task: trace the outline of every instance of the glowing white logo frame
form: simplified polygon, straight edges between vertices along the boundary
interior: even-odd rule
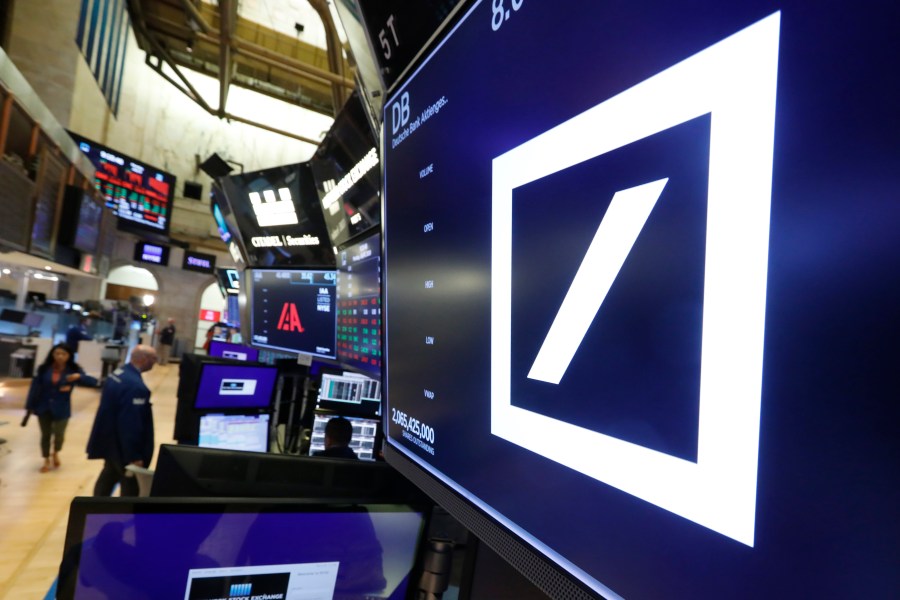
[[[278,188],[278,200],[274,189],[269,189],[258,192],[249,192],[248,196],[252,205],[259,227],[271,227],[297,224],[299,222],[289,187]]]
[[[492,203],[492,349],[491,432],[502,438],[747,545],[754,544],[760,404],[780,13],[775,13],[500,156],[493,160]],[[697,463],[685,460],[511,405],[510,389],[512,277],[512,211],[513,189],[711,112],[708,200]],[[602,290],[588,288],[579,295],[600,294]]]

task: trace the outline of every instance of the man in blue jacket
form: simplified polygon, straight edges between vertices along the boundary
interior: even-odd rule
[[[116,483],[121,483],[121,496],[138,496],[138,483],[124,468],[130,464],[148,468],[154,451],[154,432],[149,390],[143,382],[141,374],[152,369],[158,359],[154,347],[139,344],[132,350],[130,362],[112,373],[105,382],[96,416],[88,442],[87,449],[89,459],[104,458],[104,466],[95,484],[94,496],[110,496]]]
[[[87,328],[91,323],[91,319],[84,317],[79,319],[78,323],[71,325],[66,332],[66,344],[77,354],[80,341],[92,340],[94,338],[87,332]]]

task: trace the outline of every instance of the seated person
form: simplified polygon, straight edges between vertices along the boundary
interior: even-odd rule
[[[342,417],[334,417],[327,422],[325,429],[325,438],[324,440],[325,450],[313,452],[312,456],[319,456],[335,458],[358,459],[357,455],[353,449],[349,447],[353,432],[351,422]]]

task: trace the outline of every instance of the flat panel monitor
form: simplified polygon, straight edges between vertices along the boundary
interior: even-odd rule
[[[215,270],[216,256],[208,254],[202,253],[185,251],[183,256],[182,269],[194,271],[202,273],[212,274]]]
[[[373,43],[368,37],[359,6],[359,0],[347,0],[333,5],[346,35],[347,45],[353,57],[356,68],[358,88],[366,102],[368,117],[373,124],[380,123],[385,87],[380,72],[380,68],[375,59]]]
[[[244,274],[249,300],[251,343],[255,346],[288,352],[304,353],[329,358],[335,358],[336,313],[335,306],[335,289],[336,275],[333,270],[285,269],[248,269]]]
[[[349,414],[365,417],[379,417],[381,413],[381,381],[351,372],[346,372],[340,375],[329,373],[322,373],[319,394],[317,400],[317,406],[323,409],[336,411],[341,414]]]
[[[212,213],[220,238],[226,244],[232,241],[233,237],[232,229],[226,220],[226,215],[230,211],[224,198],[222,190],[215,185],[212,188],[211,200],[210,204]]]
[[[897,5],[885,2],[810,7],[800,0],[671,3],[542,2],[474,1],[384,102],[383,205],[387,460],[436,497],[479,537],[495,539],[506,558],[555,598],[892,597],[900,591],[899,558],[900,444],[896,378],[900,332],[899,170]]]
[[[26,303],[31,304],[42,304],[46,303],[47,299],[46,293],[42,292],[28,291],[26,294]]]
[[[168,266],[170,248],[166,245],[147,242],[136,242],[133,257],[135,261],[162,266]]]
[[[240,237],[240,232],[233,215],[225,193],[217,181],[211,185],[210,203],[211,211],[220,237],[227,246],[229,253],[236,264],[246,262],[246,251],[243,246],[243,241]]]
[[[9,161],[1,161],[0,166],[0,212],[6,216],[0,223],[0,239],[6,247],[22,251],[27,251],[31,236],[32,213],[35,207],[35,184],[24,165],[18,165]]]
[[[391,87],[457,4],[461,0],[424,0],[417,2],[405,2],[401,0],[383,0],[376,2],[360,0],[359,4],[375,53],[386,89]]]
[[[4,321],[12,323],[23,324],[27,318],[29,313],[28,312],[5,308],[0,311],[0,321]]]
[[[46,300],[45,304],[59,308],[55,309],[59,311],[64,311],[68,310],[72,307],[72,303],[68,301],[62,300]]]
[[[167,235],[169,231],[176,179],[174,175],[75,134],[68,132],[96,168],[95,179],[96,188],[106,200],[106,206],[112,209],[118,218],[120,228],[132,228],[141,231]]]
[[[377,451],[376,444],[378,437],[378,431],[381,423],[380,419],[369,419],[351,416],[342,416],[352,424],[353,432],[349,447],[353,449],[359,459],[364,460],[375,460]],[[316,452],[325,451],[325,429],[329,420],[341,415],[331,412],[315,412],[309,448],[310,456],[315,456]]]
[[[237,269],[231,268],[217,268],[216,272],[220,288],[222,289],[224,295],[238,295],[240,291],[241,272]]]
[[[246,251],[249,266],[268,267],[291,265],[301,265],[311,267],[330,267],[334,265],[334,253],[328,240],[326,227],[311,171],[308,163],[300,163],[265,170],[228,176],[219,180]]]
[[[354,92],[336,117],[334,123],[309,162],[315,182],[330,240],[335,251],[350,239],[380,224],[381,201],[381,172],[377,140],[367,120],[365,111],[357,92]]]
[[[414,570],[427,519],[423,508],[410,506],[271,499],[263,501],[150,498],[76,498],[71,505],[57,593],[58,600],[82,600],[90,598],[178,598],[205,600],[224,598],[292,599],[333,598],[366,598],[390,600],[411,599],[415,585]]]
[[[237,410],[256,409],[265,410],[270,407],[278,374],[277,368],[259,365],[202,363],[194,405],[195,410]]]
[[[208,356],[217,357],[247,362],[257,362],[259,358],[259,350],[248,346],[213,339],[210,343],[208,350]]]
[[[44,319],[44,315],[37,313],[27,313],[21,323],[33,329],[39,328]]]
[[[104,206],[90,194],[84,193],[81,198],[78,215],[77,226],[73,243],[74,247],[84,253],[92,254],[96,253],[101,235],[101,228]]]
[[[402,503],[427,503],[427,497],[416,487],[386,463],[270,453],[245,452],[205,448],[182,443],[177,445],[163,444],[159,450],[151,491],[152,497],[221,497],[366,499],[375,502]]]
[[[341,365],[380,379],[383,361],[382,357],[381,250],[381,234],[375,234],[339,251],[337,275],[337,357]]]
[[[95,199],[91,191],[75,186],[66,186],[63,201],[63,209],[57,239],[57,243],[74,248],[85,254],[93,255],[97,253],[101,236],[101,229],[104,207],[103,203]]]
[[[29,250],[31,254],[35,254],[50,258],[54,257],[58,231],[60,226],[60,216],[67,165],[45,146],[38,155],[38,167],[35,190],[35,203]]]
[[[207,448],[259,452],[267,452],[269,447],[270,415],[266,414],[243,415],[223,414],[205,414],[200,417],[200,424],[198,445]]]

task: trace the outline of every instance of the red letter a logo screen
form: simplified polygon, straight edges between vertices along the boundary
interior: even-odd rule
[[[287,301],[283,306],[277,327],[279,330],[303,333],[304,329],[301,323],[297,309],[296,304]]]

